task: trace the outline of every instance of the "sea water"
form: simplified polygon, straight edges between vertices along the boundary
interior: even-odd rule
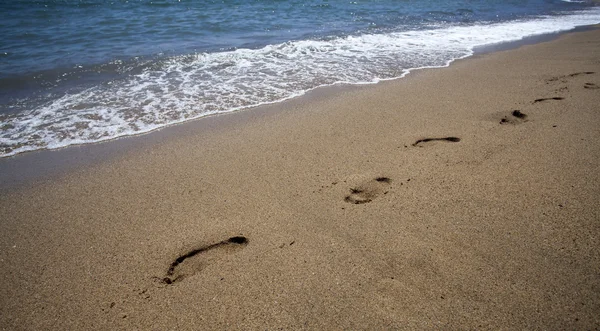
[[[471,55],[476,47],[519,40],[525,37],[570,30],[578,26],[600,23],[600,6],[594,1],[535,0],[157,0],[21,0],[0,2],[0,157],[10,156],[21,152],[95,142],[146,132],[169,125],[213,114],[230,112],[289,99],[321,86],[336,84],[367,84],[402,77],[415,68],[446,66],[454,60]]]

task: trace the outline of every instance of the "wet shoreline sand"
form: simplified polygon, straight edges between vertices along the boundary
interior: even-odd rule
[[[164,140],[196,132],[210,130],[215,127],[220,127],[224,121],[233,121],[244,122],[248,116],[254,117],[257,112],[275,112],[280,110],[282,104],[292,104],[300,102],[308,102],[313,99],[326,98],[341,91],[348,92],[365,88],[369,88],[371,84],[363,84],[353,85],[341,84],[317,88],[308,92],[304,95],[281,102],[243,109],[235,112],[211,115],[168,126],[137,135],[121,137],[102,142],[73,145],[57,149],[30,151],[5,158],[0,158],[0,190],[8,190],[62,176],[83,167],[108,161],[123,154],[134,151],[144,145],[151,145]],[[475,56],[480,56],[489,53],[514,49],[524,46],[553,40],[566,33],[582,32],[595,29],[595,26],[580,26],[570,31],[545,34],[527,37],[521,40],[501,43],[478,47],[473,50]],[[411,75],[421,70],[434,70],[439,68],[429,68],[427,69],[411,69]],[[240,114],[249,110],[253,112]]]
[[[405,79],[315,95],[253,111],[206,119],[201,133],[191,130],[120,154],[69,173],[6,192],[0,201],[1,216],[0,325],[8,329],[383,329],[470,328],[493,329],[591,329],[600,327],[600,236],[600,180],[600,109],[600,32],[595,30],[563,35],[557,40],[457,61],[448,68],[414,72]]]

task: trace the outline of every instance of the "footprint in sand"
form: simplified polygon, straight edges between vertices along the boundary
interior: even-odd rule
[[[533,103],[544,102],[544,101],[557,100],[563,100],[566,98],[562,97],[552,97],[548,98],[540,98],[533,101]]]
[[[221,259],[225,255],[236,252],[246,246],[249,242],[247,238],[242,236],[235,236],[223,241],[211,245],[199,247],[188,252],[180,256],[173,261],[170,266],[165,277],[160,280],[165,284],[172,284],[180,281],[187,277],[192,276],[203,269],[207,265],[216,260]]]
[[[585,83],[584,86],[584,88],[589,89],[600,89],[600,86],[597,85],[593,83]]]
[[[573,77],[582,75],[586,75],[595,74],[595,72],[591,71],[588,71],[584,72],[579,72],[568,75],[567,77]]]
[[[370,202],[381,194],[387,194],[386,188],[391,184],[391,179],[387,177],[378,177],[355,186],[350,189],[350,194],[345,197],[344,201],[348,203],[355,204],[362,204]]]
[[[554,77],[546,80],[547,84],[548,83],[559,81],[563,83],[565,83],[568,81],[565,79],[578,76],[585,75],[595,74],[595,72],[590,71],[586,71],[584,72],[578,72],[567,75]]]
[[[513,110],[510,114],[505,116],[500,120],[500,124],[518,124],[526,121],[527,115],[523,113],[519,110]]]
[[[417,146],[421,147],[423,145],[422,144],[434,141],[456,142],[460,142],[461,140],[460,138],[456,137],[445,137],[441,138],[426,138],[417,140],[416,142],[411,145],[413,146]]]

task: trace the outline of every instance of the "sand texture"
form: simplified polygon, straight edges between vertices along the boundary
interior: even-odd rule
[[[110,160],[72,170],[66,174],[4,191],[0,200],[0,330],[127,330],[296,329],[319,330],[517,329],[572,330],[600,329],[600,31],[594,30],[563,35],[556,40],[456,61],[448,68],[413,72],[407,78],[370,86],[324,89],[284,103],[234,114],[209,118],[149,135],[165,135],[165,139],[150,142]]]

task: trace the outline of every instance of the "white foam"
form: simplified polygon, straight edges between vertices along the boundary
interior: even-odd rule
[[[534,35],[569,30],[579,26],[600,23],[600,7],[565,16],[547,16],[529,20],[466,26],[435,26],[428,30],[396,32],[383,34],[369,34],[326,40],[305,40],[266,46],[260,49],[240,49],[226,52],[197,54],[170,58],[148,68],[139,74],[64,96],[28,112],[3,121],[4,129],[0,133],[0,154],[7,156],[30,150],[59,148],[70,145],[97,142],[123,136],[143,133],[168,125],[208,115],[234,111],[263,104],[276,102],[298,96],[315,87],[336,84],[366,84],[405,76],[411,69],[448,66],[453,60],[471,55],[475,47],[520,39]]]

